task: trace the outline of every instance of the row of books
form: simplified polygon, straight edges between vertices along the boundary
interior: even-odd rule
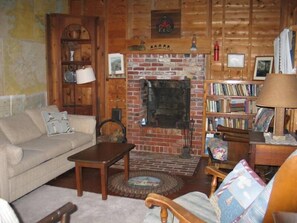
[[[213,100],[207,99],[206,102],[206,106],[207,112],[217,112],[228,113],[239,112],[247,114],[252,114],[256,113],[258,108],[257,108],[255,100],[239,99],[225,99]]]
[[[206,119],[206,130],[209,131],[214,131],[218,128],[217,127],[219,124],[227,127],[237,128],[244,129],[248,129],[249,125],[249,120],[247,119],[238,118],[222,117],[209,117],[207,118]]]
[[[235,84],[215,83],[210,83],[209,94],[212,95],[216,95],[235,96],[258,96],[261,86],[258,84]]]

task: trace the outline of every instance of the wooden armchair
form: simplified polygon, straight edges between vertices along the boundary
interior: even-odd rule
[[[70,223],[70,215],[77,210],[77,206],[70,202],[69,202],[64,205],[51,213],[47,216],[37,222],[38,223],[54,223],[58,222],[65,223]]]
[[[225,169],[233,169],[237,162],[238,162],[242,159],[249,160],[249,131],[257,131],[266,132],[273,120],[274,110],[269,108],[260,108],[256,116],[252,129],[246,130],[235,128],[227,127],[220,125],[217,126],[217,130],[219,137],[210,140],[209,144],[207,146],[209,157],[209,165],[213,165],[218,168]]]
[[[197,192],[192,192],[173,200],[171,200],[163,196],[153,193],[149,194],[145,201],[146,206],[152,208],[146,216],[144,222],[161,222],[166,223],[169,215],[179,221],[172,221],[175,222],[185,223],[204,222],[223,222],[218,215],[221,211],[221,216],[223,216],[225,212],[218,204],[220,205],[220,196],[218,200],[214,199],[226,191],[232,181],[230,180],[231,174],[233,180],[240,179],[240,177],[234,178],[234,172],[232,176],[233,171],[227,175],[214,167],[207,166],[205,171],[213,176],[211,187],[210,199],[205,198],[203,193]],[[283,164],[278,171],[273,179],[266,185],[264,184],[259,194],[255,194],[255,198],[251,200],[251,204],[247,204],[247,208],[242,210],[235,219],[239,220],[253,222],[273,222],[273,213],[280,211],[285,212],[297,212],[297,195],[296,191],[297,177],[297,149]],[[225,178],[220,187],[216,191],[217,181],[220,178]],[[262,184],[249,169],[248,172],[253,175],[259,184],[256,186],[260,188]],[[244,199],[244,194],[241,187],[237,194]],[[213,210],[219,207],[220,209],[219,213]],[[226,215],[232,215],[232,208],[230,213],[230,209]],[[228,200],[228,202],[236,202],[233,200]],[[158,217],[154,216],[158,213],[160,213]],[[265,211],[261,214],[259,210]],[[227,203],[224,199],[222,203]],[[224,181],[229,180],[228,183]],[[255,190],[253,187],[251,191]]]
[[[38,223],[55,223],[59,222],[64,223],[69,223],[70,221],[70,215],[77,210],[77,206],[70,202],[69,202],[64,205],[51,213],[49,215],[38,221]],[[20,223],[18,222],[20,222],[18,218],[13,209],[7,201],[0,198],[0,222]]]

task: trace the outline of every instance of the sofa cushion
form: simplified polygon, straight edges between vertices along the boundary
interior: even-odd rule
[[[29,150],[38,151],[46,155],[46,158],[49,159],[54,158],[62,154],[71,150],[72,146],[70,142],[62,139],[59,139],[55,137],[49,137],[46,135],[42,135],[42,136],[36,139],[26,142],[18,145],[24,149],[22,150]]]
[[[23,157],[23,150],[22,148],[12,144],[5,144],[4,147],[5,147],[7,156],[8,162],[10,165],[14,165],[19,164]]]
[[[191,192],[174,199],[174,201],[191,212],[198,217],[206,222],[210,223],[213,222],[220,222],[216,215],[216,214],[208,198],[204,193],[198,192]],[[150,208],[144,219],[143,223],[157,223],[161,222],[160,219],[160,207],[155,207],[151,209]],[[168,222],[172,222],[176,223],[179,222],[178,219],[174,218],[171,212],[168,212]]]
[[[0,127],[0,145],[12,143],[10,141],[5,135],[1,129]]]
[[[8,168],[8,175],[10,178],[18,175],[23,173],[28,170],[35,167],[44,162],[48,159],[44,153],[38,151],[28,150],[23,150],[23,157],[20,163],[19,163],[15,165],[9,165]]]
[[[25,142],[35,138],[37,138],[42,135],[42,134],[38,128],[34,123],[30,117],[25,113],[20,113],[13,116],[8,117],[0,119],[0,127],[3,132],[10,141],[13,144],[17,144]]]
[[[59,110],[57,106],[55,105],[49,105],[51,106],[47,106],[40,108],[32,109],[28,109],[25,111],[30,117],[39,129],[43,134],[46,134],[46,126],[45,126],[43,118],[41,113],[42,111],[55,112],[59,112]]]
[[[92,140],[93,135],[89,134],[87,134],[79,132],[76,132],[72,134],[64,134],[56,135],[52,137],[48,137],[51,138],[58,139],[63,141],[71,143],[71,148],[73,149],[85,144],[91,142]]]
[[[62,112],[52,112],[42,111],[42,114],[43,118],[47,131],[47,135],[50,136],[61,134],[66,134],[73,133],[74,131],[72,127],[70,126],[67,112],[66,111]]]
[[[69,122],[71,126],[73,128],[75,132],[81,132],[89,134],[94,134],[94,133],[96,129],[96,121],[95,116],[77,115],[68,114]]]
[[[227,176],[221,184],[214,194],[210,199],[219,217],[221,222],[231,222],[243,213],[245,209],[249,207],[249,206],[263,190],[266,185],[256,173],[250,168],[245,160],[241,160],[235,167]]]

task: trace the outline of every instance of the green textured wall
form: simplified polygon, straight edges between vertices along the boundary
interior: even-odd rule
[[[28,95],[47,91],[46,90],[46,47],[45,43],[46,17],[46,13],[68,13],[68,0],[0,0],[0,86],[0,96],[7,95],[18,95],[23,94]]]

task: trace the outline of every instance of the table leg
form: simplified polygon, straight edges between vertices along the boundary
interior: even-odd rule
[[[127,182],[129,178],[129,151],[128,153],[124,155],[124,175],[125,173],[124,178]]]
[[[82,196],[83,193],[82,188],[82,169],[80,165],[79,164],[75,164],[75,172],[76,180],[77,192],[77,196]]]
[[[256,151],[256,145],[252,144],[250,144],[249,159],[249,163],[250,167],[254,170],[255,169],[255,165]]]
[[[107,175],[108,175],[107,171],[107,167],[105,166],[101,168],[100,167],[101,179],[101,186],[102,200],[106,200],[107,198],[107,177],[108,179]]]

